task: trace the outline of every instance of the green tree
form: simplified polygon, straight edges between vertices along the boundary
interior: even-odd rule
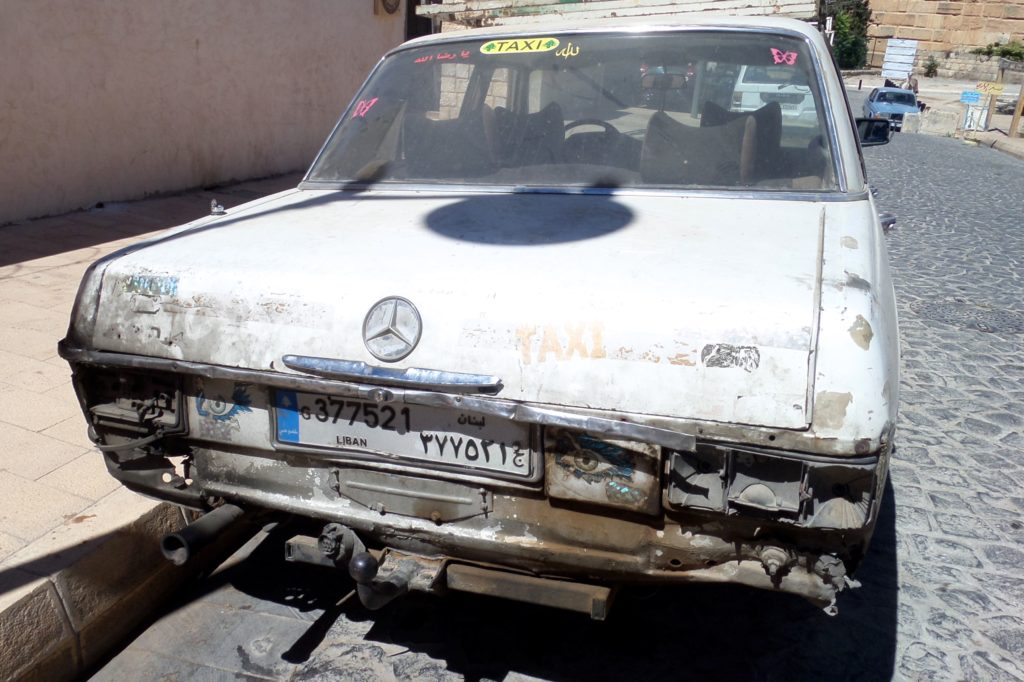
[[[834,32],[833,49],[840,68],[860,68],[866,63],[867,51],[867,30],[871,20],[871,11],[866,0],[840,0],[830,6],[833,18],[833,28]]]
[[[837,62],[840,68],[848,69],[861,67],[865,64],[867,51],[866,38],[857,34],[853,26],[853,19],[843,10],[834,15],[833,26],[834,32],[833,47]]]

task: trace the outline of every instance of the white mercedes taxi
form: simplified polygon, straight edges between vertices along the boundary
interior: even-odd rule
[[[337,567],[353,576],[363,603],[376,609],[407,590],[480,592],[605,616],[615,587],[631,583],[732,582],[804,596],[834,613],[836,593],[853,584],[877,519],[893,442],[899,387],[897,320],[883,231],[865,176],[860,146],[888,141],[886,121],[854,121],[827,45],[812,26],[792,20],[708,16],[449,32],[408,42],[385,55],[351,103],[298,187],[194,222],[104,258],[85,275],[60,354],[70,363],[88,427],[112,475],[134,491],[210,513],[162,541],[166,556],[180,563],[236,520],[257,515],[290,515],[296,530],[283,549],[289,559]],[[751,107],[740,75],[755,72],[770,84]]]

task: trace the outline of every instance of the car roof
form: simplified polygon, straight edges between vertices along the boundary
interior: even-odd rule
[[[914,95],[913,91],[908,89],[888,87],[880,87],[877,92],[883,92],[904,93]]]
[[[465,39],[499,38],[510,36],[530,36],[577,31],[594,32],[636,32],[696,28],[720,28],[762,30],[796,33],[809,37],[817,35],[817,29],[813,24],[790,18],[766,17],[743,17],[698,13],[683,15],[666,15],[580,20],[553,19],[527,24],[520,24],[451,31],[420,37],[407,42],[394,49]]]

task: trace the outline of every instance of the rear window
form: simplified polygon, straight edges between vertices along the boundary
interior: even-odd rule
[[[783,85],[807,85],[803,72],[786,66],[752,66],[746,68],[743,79],[744,83]]]
[[[897,92],[883,91],[878,94],[877,100],[880,102],[912,106],[916,106],[916,100],[914,94],[907,92]]]
[[[362,90],[309,173],[306,181],[335,184],[474,184],[556,187],[735,188],[834,190],[832,155],[810,50],[802,40],[786,36],[742,32],[688,31],[631,35],[559,33],[447,42],[400,51],[388,57]]]

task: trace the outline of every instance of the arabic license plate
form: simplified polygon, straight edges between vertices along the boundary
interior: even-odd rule
[[[359,452],[375,453],[459,469],[475,469],[529,478],[534,470],[534,454],[530,446],[530,427],[509,420],[420,405],[384,405],[345,398],[291,391],[277,391],[275,395],[277,440],[282,443]]]

